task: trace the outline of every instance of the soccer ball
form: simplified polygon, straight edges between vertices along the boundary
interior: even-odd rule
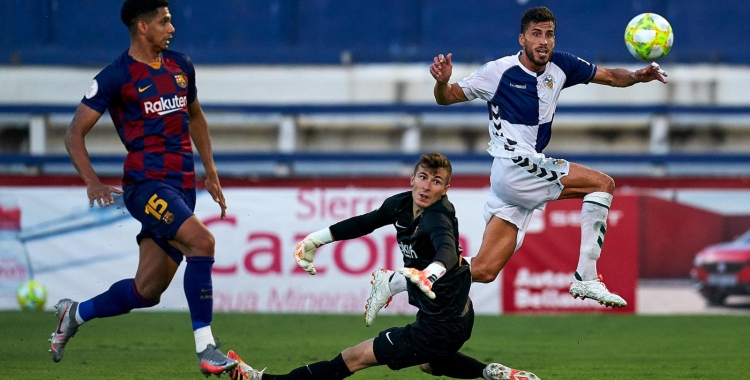
[[[635,58],[645,61],[651,61],[656,60],[668,54],[672,46],[674,38],[671,27],[668,21],[660,15],[653,13],[643,13],[633,18],[628,24],[626,29],[624,38],[626,46],[629,51]]]
[[[16,294],[18,303],[22,310],[41,310],[43,309],[47,299],[47,291],[44,285],[35,280],[29,280],[20,284],[17,288]]]

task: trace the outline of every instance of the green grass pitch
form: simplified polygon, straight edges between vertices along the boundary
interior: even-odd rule
[[[750,379],[750,316],[644,316],[566,315],[562,316],[521,316],[477,317],[472,338],[461,351],[485,362],[498,362],[514,367],[533,371],[544,380],[566,379]],[[83,326],[77,335],[69,343],[62,363],[53,363],[48,354],[48,338],[55,326],[54,314],[45,312],[0,312],[2,339],[0,346],[0,379],[204,379],[198,370],[188,313],[135,312],[124,316],[93,321]],[[268,373],[282,373],[311,362],[331,359],[345,348],[377,335],[384,328],[408,324],[414,317],[381,316],[372,327],[366,328],[360,315],[285,315],[216,313],[212,330],[224,344],[224,350],[234,349],[251,365],[259,368],[268,367]],[[355,373],[352,379],[434,379],[415,368],[394,372],[383,366]]]

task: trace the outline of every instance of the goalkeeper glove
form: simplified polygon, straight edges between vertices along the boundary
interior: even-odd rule
[[[430,299],[435,299],[435,294],[432,290],[433,283],[443,276],[446,272],[446,268],[436,262],[434,262],[422,271],[414,268],[401,268],[397,271],[413,283],[417,285],[421,291],[425,293]]]
[[[313,264],[314,256],[318,247],[333,241],[333,239],[329,229],[326,228],[307,235],[303,240],[297,243],[294,253],[294,257],[297,264],[301,267],[308,273],[312,275],[316,275],[316,270]]]

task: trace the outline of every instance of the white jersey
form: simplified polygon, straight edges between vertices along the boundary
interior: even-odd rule
[[[531,72],[519,62],[520,53],[505,57],[487,63],[458,83],[469,100],[480,98],[488,102],[490,143],[489,153],[495,157],[514,157],[542,152],[549,142],[551,135],[551,127],[559,96],[562,89],[582,83],[587,83],[595,76],[597,66],[569,53],[554,52],[542,73]]]

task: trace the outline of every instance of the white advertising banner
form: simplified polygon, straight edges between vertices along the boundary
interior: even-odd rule
[[[370,286],[371,272],[381,267],[396,269],[403,264],[392,226],[386,226],[363,238],[330,244],[319,249],[315,261],[318,274],[312,277],[297,267],[292,255],[296,243],[309,233],[344,219],[373,210],[387,197],[410,188],[406,179],[404,189],[325,188],[226,188],[227,217],[221,220],[219,207],[204,190],[198,193],[196,214],[210,229],[216,240],[215,264],[213,268],[214,306],[216,312],[230,311],[280,313],[363,313]],[[137,269],[138,249],[135,238],[141,225],[130,216],[119,198],[114,206],[89,208],[85,187],[0,187],[0,205],[6,218],[20,217],[20,231],[0,230],[0,283],[0,309],[16,309],[15,288],[24,279],[32,277],[46,286],[49,292],[48,309],[59,299],[66,297],[81,301],[101,293],[117,280],[133,277]],[[480,245],[484,226],[482,211],[487,189],[450,189],[449,197],[456,207],[461,237],[461,245],[467,254],[475,254]],[[500,314],[500,280],[489,284],[474,284],[471,294],[477,314]],[[183,264],[155,310],[187,310],[183,289]],[[400,294],[383,313],[414,313],[415,309],[408,305],[406,294]]]

